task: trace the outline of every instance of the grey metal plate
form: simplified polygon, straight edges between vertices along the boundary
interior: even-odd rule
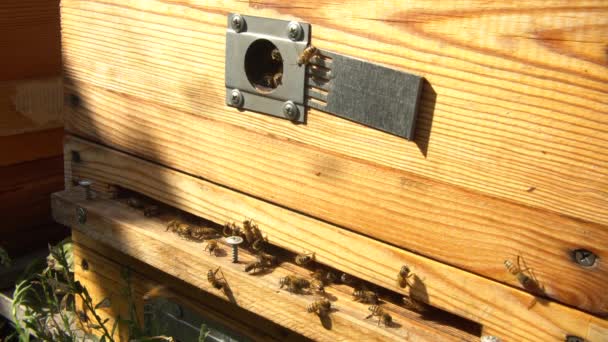
[[[316,57],[311,60],[312,64],[308,79],[308,84],[313,87],[308,93],[307,105],[352,121],[411,140],[414,138],[415,123],[423,81],[422,77],[342,55],[327,51],[319,51],[323,58]],[[315,86],[321,90],[314,90]]]
[[[288,21],[241,15],[246,23],[245,28],[240,33],[231,28],[231,19],[236,14],[230,14],[227,19],[225,68],[226,104],[232,106],[230,99],[230,92],[234,89],[241,90],[244,100],[241,108],[264,113],[279,117],[286,118],[282,111],[282,106],[285,101],[293,101],[300,109],[298,118],[291,121],[305,123],[305,113],[304,106],[306,67],[297,65],[297,58],[310,42],[310,24],[300,23],[303,30],[302,39],[296,42],[289,39],[287,35],[287,29]],[[250,44],[259,39],[265,39],[270,41],[278,48],[283,60],[283,74],[282,83],[272,93],[260,93],[248,80],[245,70],[245,55]]]

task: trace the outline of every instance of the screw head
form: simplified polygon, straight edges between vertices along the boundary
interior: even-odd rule
[[[580,265],[585,267],[589,267],[594,265],[596,261],[597,257],[595,254],[585,249],[578,249],[573,252],[575,261]]]
[[[234,14],[231,19],[231,26],[235,32],[236,31],[238,33],[242,31],[244,29],[245,25],[245,21],[243,17],[239,14]]]
[[[228,244],[233,245],[238,245],[240,244],[244,241],[242,237],[238,236],[229,236],[231,237],[226,237],[225,240]]]
[[[584,342],[585,340],[583,338],[573,335],[567,335],[565,341],[568,342]]]
[[[82,224],[86,223],[87,217],[87,212],[85,208],[79,207],[77,209],[77,219],[80,224]]]
[[[84,179],[83,180],[79,180],[78,183],[81,186],[86,188],[91,186],[92,185],[92,181]]]
[[[287,28],[287,34],[289,38],[293,41],[298,41],[302,39],[304,34],[304,31],[302,27],[298,22],[293,21],[288,23]]]
[[[237,89],[233,89],[230,94],[230,100],[229,98],[230,104],[231,104],[236,107],[240,107],[243,105],[244,99],[244,98],[241,92]]]
[[[483,342],[499,342],[501,341],[498,337],[490,335],[485,335],[480,338],[480,341]]]
[[[295,103],[291,101],[286,101],[283,106],[282,111],[286,118],[293,121],[297,119],[299,115],[299,111],[297,105],[296,107]]]

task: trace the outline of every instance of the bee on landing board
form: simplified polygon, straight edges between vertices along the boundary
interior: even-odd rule
[[[373,305],[369,307],[369,311],[371,311],[371,314],[364,319],[368,319],[374,316],[378,316],[378,324],[380,327],[380,323],[382,323],[386,326],[390,326],[392,323],[392,316],[384,311],[380,306],[376,305]]]
[[[407,265],[403,265],[405,266],[402,266],[398,274],[397,279],[397,285],[402,288],[406,288],[409,285],[411,288],[411,284],[407,281],[410,277],[414,276],[410,269]]]
[[[259,261],[263,263],[265,266],[270,267],[276,266],[277,262],[277,257],[263,252],[259,252],[257,255]]]
[[[308,313],[315,313],[319,316],[325,316],[329,313],[331,308],[331,304],[329,300],[325,298],[321,299],[319,299],[308,305],[307,310]]]
[[[222,272],[220,271],[220,267],[218,267],[215,271],[210,269],[207,274],[207,279],[210,284],[216,289],[220,290],[225,288],[226,286],[226,282]],[[222,274],[221,277],[218,277],[217,274],[219,272]]]
[[[541,295],[545,293],[543,288],[531,273],[531,275],[525,274],[532,271],[526,265],[523,269],[521,266],[522,258],[518,255],[516,264],[509,260],[505,260],[504,264],[509,273],[515,276],[519,283],[528,291],[534,294]]]
[[[261,261],[257,260],[246,265],[245,269],[243,270],[246,272],[253,271],[254,273],[265,268],[265,266]]]
[[[279,283],[281,288],[286,287],[289,292],[296,293],[302,293],[305,288],[310,288],[310,282],[303,278],[293,275],[288,275],[288,276],[280,278]]]
[[[296,265],[297,264],[301,266],[304,266],[308,264],[313,261],[314,261],[315,255],[315,253],[313,252],[312,253],[298,254],[295,258]]]
[[[309,46],[300,54],[297,60],[298,67],[299,66],[300,66],[308,64],[312,58],[314,56],[318,53],[318,49],[317,48],[313,46]]]
[[[218,242],[215,240],[212,240],[208,241],[204,249],[204,251],[209,251],[210,256],[212,254],[217,256],[217,252],[218,253],[220,248]]]
[[[167,225],[166,231],[171,231],[178,234],[179,235],[184,238],[190,238],[191,236],[192,231],[192,227],[189,225],[178,220],[171,220]]]
[[[219,234],[214,228],[206,227],[195,226],[191,228],[191,234],[192,238],[199,240],[206,240],[214,238],[219,237]]]
[[[353,291],[353,296],[355,301],[368,304],[378,304],[379,300],[378,296],[375,292],[367,290],[362,289],[358,289]]]

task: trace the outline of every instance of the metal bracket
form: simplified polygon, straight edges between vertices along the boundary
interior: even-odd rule
[[[367,126],[405,138],[413,141],[416,118],[423,82],[422,77],[329,51],[317,50],[308,61],[302,62],[301,57],[311,38],[310,24],[234,14],[229,14],[226,38],[226,103],[231,106],[260,112],[302,123],[306,122],[306,105]]]
[[[261,112],[301,123],[305,122],[305,112],[304,103],[306,66],[297,64],[297,58],[308,45],[310,40],[310,24],[234,14],[229,14],[228,19],[228,27],[226,35],[226,60],[225,67],[226,101],[227,105],[250,110]],[[281,79],[280,84],[274,89],[263,89],[248,77],[246,65],[257,62],[257,67],[263,67],[263,63],[269,60],[247,60],[255,58],[260,56],[247,56],[255,47],[254,43],[259,44],[264,44],[266,40],[279,50],[282,61]],[[275,74],[280,71],[275,70]]]

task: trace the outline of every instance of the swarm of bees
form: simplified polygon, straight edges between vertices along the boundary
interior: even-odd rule
[[[392,323],[392,316],[384,311],[379,305],[373,305],[369,307],[369,311],[371,311],[371,314],[364,319],[368,319],[374,316],[378,316],[378,326],[382,323],[386,326],[390,326]]]
[[[314,313],[321,317],[323,316],[327,316],[329,313],[331,309],[331,303],[328,299],[324,298],[316,300],[309,305],[308,304],[307,311],[309,313]]]
[[[403,265],[400,270],[397,277],[397,285],[402,288],[405,288],[409,285],[411,288],[411,284],[407,281],[410,277],[414,276],[410,269],[407,265]]]
[[[288,291],[299,294],[304,293],[304,289],[310,288],[310,281],[304,278],[293,275],[288,275],[288,276],[280,278],[279,283],[281,288],[286,287]]]
[[[379,303],[379,299],[377,293],[368,290],[362,289],[355,289],[352,294],[355,301],[368,304],[377,304]]]

